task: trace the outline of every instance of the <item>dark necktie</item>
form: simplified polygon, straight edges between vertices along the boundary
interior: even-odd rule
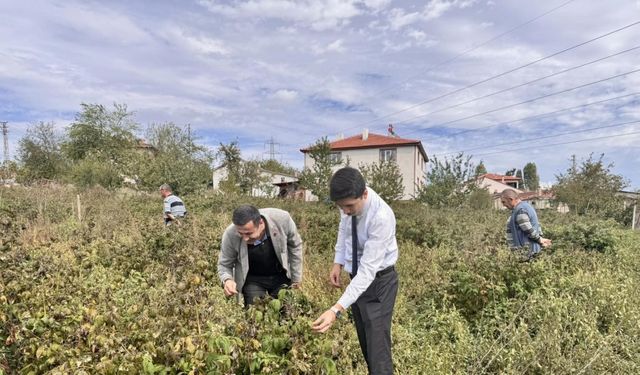
[[[358,269],[358,247],[357,224],[357,219],[354,214],[352,217],[352,277],[355,277]]]

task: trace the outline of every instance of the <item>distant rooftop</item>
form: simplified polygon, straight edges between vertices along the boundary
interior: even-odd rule
[[[391,147],[396,146],[417,146],[426,161],[428,161],[427,155],[422,145],[421,141],[412,139],[407,139],[394,136],[381,135],[365,131],[361,134],[356,135],[342,139],[336,140],[330,143],[331,150],[337,150],[335,151],[358,149]],[[309,152],[312,146],[299,150],[304,153]]]
[[[507,182],[518,182],[522,180],[520,177],[503,175],[491,173],[488,173],[480,175],[479,174],[478,178],[487,178],[496,181],[504,183]]]

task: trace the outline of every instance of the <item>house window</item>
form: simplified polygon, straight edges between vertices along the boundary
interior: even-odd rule
[[[397,161],[397,149],[393,148],[395,149],[380,149],[380,161],[382,162],[393,161]]]
[[[332,164],[340,164],[342,160],[342,157],[341,152],[331,152],[329,155],[329,159]]]

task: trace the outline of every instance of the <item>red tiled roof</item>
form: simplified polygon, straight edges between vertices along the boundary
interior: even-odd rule
[[[540,192],[534,191],[524,192],[519,194],[518,197],[522,200],[543,199],[555,199],[555,194],[550,190],[544,190]]]
[[[378,148],[397,146],[417,146],[424,157],[425,161],[428,161],[426,153],[422,145],[421,141],[417,140],[400,138],[398,137],[381,135],[373,133],[369,133],[367,139],[363,140],[362,134],[355,135],[347,138],[331,142],[330,143],[331,150],[350,150],[355,149]],[[299,150],[304,153],[308,152],[312,146]]]
[[[496,181],[501,182],[506,181],[510,182],[521,181],[521,177],[511,176],[502,175],[498,174],[489,173],[478,176],[478,178],[487,178]]]

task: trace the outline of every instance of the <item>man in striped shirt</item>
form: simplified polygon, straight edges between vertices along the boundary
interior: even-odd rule
[[[186,216],[187,213],[186,208],[182,200],[178,197],[173,194],[172,189],[168,184],[164,184],[160,186],[160,193],[164,200],[164,212],[163,210],[164,221],[166,225],[170,225],[172,221],[174,221],[178,218],[182,218]]]
[[[501,193],[501,201],[504,206],[513,211],[507,222],[506,235],[507,241],[511,249],[528,248],[527,258],[532,259],[542,250],[540,249],[551,245],[552,241],[542,237],[543,235],[535,209],[528,203],[521,200],[515,190],[507,189]]]

